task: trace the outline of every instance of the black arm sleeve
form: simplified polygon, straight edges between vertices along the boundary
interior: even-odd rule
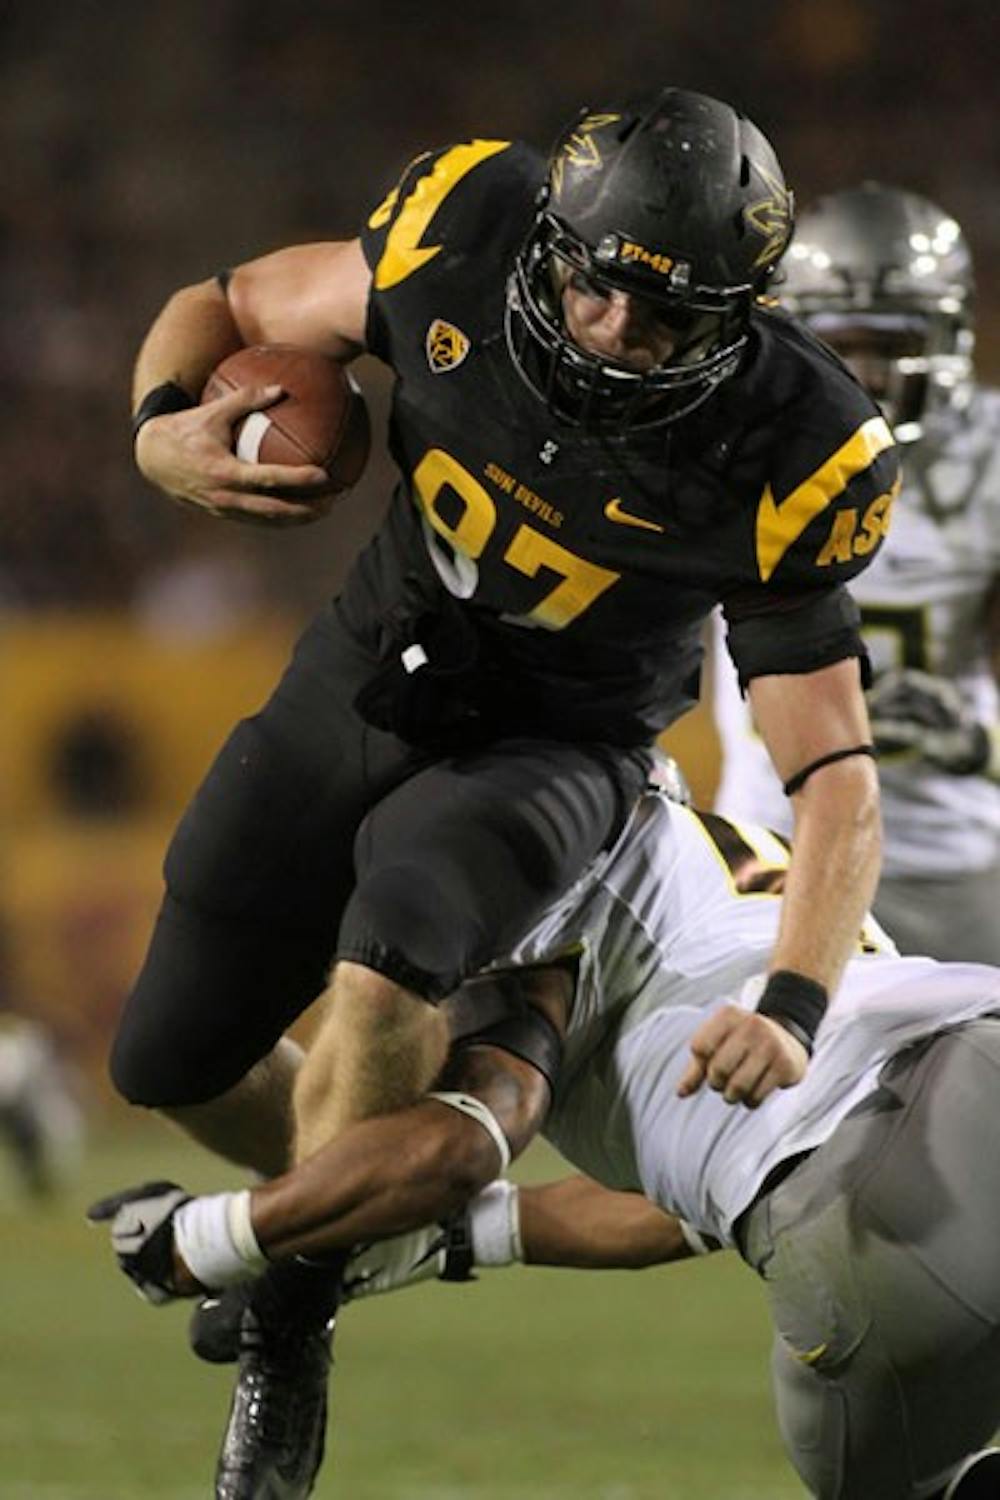
[[[870,685],[871,669],[868,654],[860,632],[860,612],[854,599],[842,585],[829,590],[774,597],[772,606],[761,612],[759,593],[751,606],[737,595],[724,602],[724,612],[728,625],[728,648],[738,671],[741,690],[756,676],[808,673],[852,657],[858,659],[864,687]]]

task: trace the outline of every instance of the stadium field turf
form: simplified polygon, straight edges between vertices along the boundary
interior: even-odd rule
[[[582,1273],[523,1269],[487,1273],[473,1286],[431,1284],[345,1309],[337,1334],[328,1456],[316,1495],[361,1500],[792,1500],[804,1493],[781,1453],[767,1391],[768,1334],[760,1289],[732,1255],[639,1273]],[[197,1363],[186,1347],[186,1308],[147,1308],[114,1270],[105,1234],[84,1224],[83,1207],[93,1198],[130,1183],[169,1176],[198,1191],[231,1185],[235,1179],[164,1128],[122,1120],[92,1141],[80,1178],[59,1202],[33,1209],[19,1196],[7,1162],[0,1156],[0,1242],[3,1246],[3,1353],[0,1359],[0,1500],[207,1500],[232,1374]],[[543,1147],[535,1147],[519,1171],[524,1179],[558,1176],[562,1163]]]

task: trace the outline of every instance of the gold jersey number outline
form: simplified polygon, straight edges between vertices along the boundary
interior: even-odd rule
[[[439,551],[432,553],[440,576],[458,597],[470,597],[476,587],[476,566],[496,528],[497,508],[489,493],[462,464],[442,448],[429,448],[413,472],[413,490],[424,519],[432,533],[443,538],[461,563]],[[517,623],[561,631],[591,607],[600,596],[621,578],[621,574],[581,558],[556,542],[523,523],[518,528],[503,555],[504,562],[531,579],[544,570],[557,574],[558,582],[529,612],[516,618]],[[463,512],[453,525],[438,509],[438,500],[446,487],[463,502]]]

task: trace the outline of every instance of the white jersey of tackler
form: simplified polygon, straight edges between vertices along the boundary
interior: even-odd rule
[[[683,808],[661,797],[644,798],[617,848],[542,919],[512,956],[529,964],[560,954],[579,953],[579,978],[556,1095],[544,1133],[576,1167],[610,1186],[641,1191],[707,1233],[728,1241],[732,1223],[778,1161],[823,1142],[854,1104],[872,1090],[885,1059],[917,1036],[1000,1007],[1000,969],[901,957],[873,919],[867,922],[819,1033],[816,1052],[802,1084],[774,1094],[756,1112],[728,1105],[707,1086],[688,1099],[677,1098],[676,1085],[689,1058],[689,1039],[708,1014],[722,1001],[754,1007],[777,933],[787,848],[766,830]]]
[[[849,587],[862,609],[864,634],[876,673],[892,667],[915,667],[953,680],[978,720],[994,723],[998,716],[997,688],[988,657],[984,625],[984,602],[1000,570],[1000,391],[979,389],[965,413],[939,413],[923,439],[902,449],[904,487],[894,506],[888,539],[871,564]],[[1000,859],[1000,786],[979,777],[960,777],[937,772],[910,755],[881,759],[886,875],[934,877],[990,867]],[[723,771],[716,804],[721,813],[751,817],[785,832],[791,827],[791,811],[741,697],[718,620],[714,657],[714,710],[723,752]]]

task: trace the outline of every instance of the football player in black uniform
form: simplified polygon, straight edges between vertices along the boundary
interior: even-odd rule
[[[176,293],[149,331],[135,373],[137,462],[147,478],[175,497],[227,518],[285,524],[318,515],[321,471],[245,464],[231,453],[233,422],[275,396],[255,389],[194,405],[210,369],[240,344],[288,342],[349,360],[367,348],[396,372],[390,443],[402,477],[389,515],[334,602],[308,629],[267,707],[235,729],[182,822],[166,859],[167,894],[145,965],[115,1041],[113,1076],[128,1099],[163,1110],[209,1146],[268,1173],[312,1152],[354,1120],[414,1100],[432,1083],[446,1053],[446,1025],[432,1004],[503,949],[617,832],[646,775],[650,742],[697,697],[700,625],[716,602],[726,608],[730,649],[797,818],[784,921],[759,1012],[702,1030],[686,1087],[738,1074],[744,1099],[766,1072],[781,1087],[803,1077],[814,1032],[852,946],[879,872],[877,790],[862,691],[866,667],[855,609],[842,585],[870,560],[885,533],[897,478],[891,433],[869,398],[830,352],[761,301],[792,232],[792,200],[768,140],[734,108],[701,95],[668,88],[640,103],[585,111],[560,138],[549,162],[522,145],[478,139],[417,157],[355,241],[288,248]],[[280,1319],[263,1300],[244,1314],[241,1376],[217,1492],[232,1497],[268,1493],[307,1494],[321,1430],[322,1387],[328,1307],[282,1289]],[[322,994],[323,1024],[305,1061],[282,1035],[290,1021]],[[303,1418],[285,1452],[258,1413],[288,1399]],[[295,1333],[282,1356],[276,1324]]]

